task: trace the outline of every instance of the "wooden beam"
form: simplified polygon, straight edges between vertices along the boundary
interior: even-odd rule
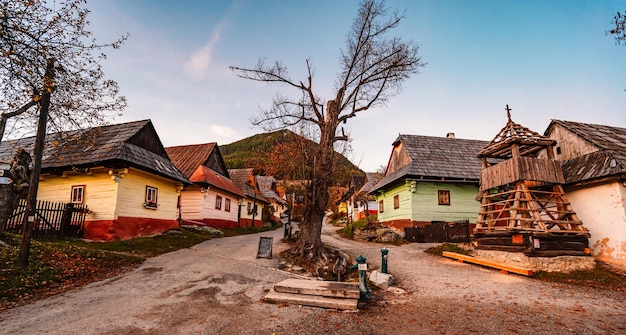
[[[476,258],[469,256],[457,253],[444,251],[443,254],[444,257],[453,258],[463,262],[468,262],[489,267],[528,276],[533,276],[533,270],[523,268],[490,261]]]

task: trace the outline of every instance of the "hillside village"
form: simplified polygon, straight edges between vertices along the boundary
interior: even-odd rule
[[[592,254],[596,259],[623,267],[626,263],[626,128],[553,119],[542,135],[513,122],[509,114],[509,122],[491,142],[487,141],[456,138],[453,133],[438,137],[402,133],[395,139],[385,173],[354,173],[344,185],[339,212],[352,222],[369,216],[411,242],[431,242],[423,232],[436,226],[451,229],[464,223],[467,240],[476,237],[474,232],[511,232],[536,236],[584,236],[581,247],[565,250],[568,255]],[[258,226],[280,223],[280,217],[296,203],[296,194],[289,195],[283,181],[271,175],[260,175],[252,168],[231,168],[226,165],[218,144],[213,142],[164,148],[151,120],[141,120],[85,130],[81,135],[50,136],[45,150],[37,200],[71,205],[72,218],[64,227],[59,223],[38,226],[42,234],[55,230],[95,241],[107,241],[156,234],[185,225],[225,228]],[[486,185],[492,177],[485,173],[487,167],[514,158],[515,154],[556,163],[555,178],[540,179],[541,168],[526,167],[518,171],[499,172],[500,183]],[[520,180],[524,189],[545,189],[546,185],[557,185],[563,194],[552,193],[544,198],[534,193],[523,201],[524,194],[511,197],[492,206],[480,201],[482,191],[489,197],[498,187],[510,190]],[[16,168],[10,164],[18,149],[32,150],[33,138],[3,141],[0,147],[0,160],[7,175]],[[522,244],[493,246],[486,249],[516,249],[537,252],[541,249]],[[6,230],[18,232],[21,217],[17,214],[7,222]],[[480,153],[494,145],[503,153],[481,160]],[[566,215],[575,221],[574,230],[563,228]],[[512,219],[523,207],[529,212]],[[542,225],[542,230],[523,221]],[[500,148],[510,146],[507,154]],[[545,219],[555,221],[544,226]]]

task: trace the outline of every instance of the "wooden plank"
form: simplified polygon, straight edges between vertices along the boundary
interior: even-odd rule
[[[310,295],[295,294],[278,292],[271,290],[263,299],[263,301],[273,303],[285,303],[294,304],[317,307],[338,309],[345,310],[357,310],[358,299],[349,299],[326,297]]]
[[[529,276],[533,276],[533,270],[523,268],[490,261],[476,258],[469,256],[457,253],[444,251],[442,256],[457,259],[463,261],[481,265],[498,269],[519,274]]]
[[[296,279],[287,279],[274,285],[274,289],[278,292],[285,293],[300,294],[344,298],[359,298],[360,294],[358,283],[349,283],[341,282],[323,281]]]

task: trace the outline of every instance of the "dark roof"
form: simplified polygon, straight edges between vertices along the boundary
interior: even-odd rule
[[[222,175],[203,165],[199,165],[196,170],[189,178],[191,182],[196,183],[206,183],[212,186],[239,196],[243,197],[244,195],[240,189],[228,178]]]
[[[546,131],[546,135],[550,133],[554,126],[558,125],[568,130],[578,136],[583,140],[597,148],[598,151],[564,161],[562,163],[563,172],[567,183],[571,183],[618,175],[626,173],[626,128],[558,120],[552,120]]]
[[[251,185],[247,182],[249,177],[252,176],[254,177],[254,169],[250,168],[245,168],[243,169],[228,169],[228,172],[233,182],[237,188],[239,188],[246,197],[253,198],[260,200],[264,202],[269,203],[269,202],[262,194],[258,189]]]
[[[286,201],[281,198],[274,190],[272,186],[273,184],[275,187],[276,179],[272,176],[256,176],[257,184],[260,190],[264,197],[275,200],[277,202],[282,204],[286,204]]]
[[[478,157],[489,157],[499,159],[509,159],[513,156],[512,151],[512,145],[517,144],[520,156],[529,156],[534,157],[545,148],[555,144],[555,141],[512,121],[509,113],[508,115],[508,122],[487,146],[478,152]]]
[[[472,181],[479,182],[482,164],[476,154],[489,143],[488,141],[413,135],[407,135],[401,134],[394,142],[394,146],[402,143],[404,148],[411,159],[410,163],[383,177],[377,184],[373,186],[370,192],[372,192],[399,181],[404,178],[433,180]]]
[[[133,122],[90,128],[79,131],[71,131],[46,135],[45,147],[42,157],[42,172],[63,171],[78,168],[86,168],[98,166],[136,167],[173,180],[189,183],[189,181],[170,161],[150,120],[142,120]],[[17,148],[23,148],[33,153],[35,137],[30,137],[0,142],[0,159],[10,160]]]
[[[209,143],[192,145],[188,145],[169,147],[165,148],[166,151],[170,159],[183,174],[189,178],[197,169],[201,165],[205,163],[213,150],[216,146],[215,142]]]

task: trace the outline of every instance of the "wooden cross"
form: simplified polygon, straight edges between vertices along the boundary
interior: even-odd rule
[[[511,113],[510,115],[511,107],[510,109],[508,104],[507,104],[505,109],[507,112],[507,116],[510,121],[511,118]]]

